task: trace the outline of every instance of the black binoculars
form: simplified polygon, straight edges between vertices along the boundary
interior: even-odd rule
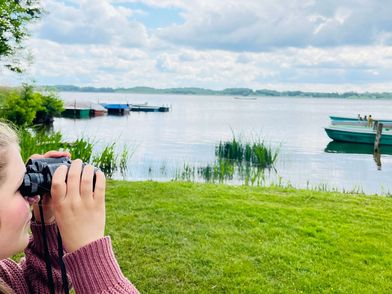
[[[47,158],[31,159],[27,162],[26,167],[26,172],[24,176],[23,181],[19,189],[21,194],[25,197],[32,197],[38,195],[42,196],[49,193],[51,189],[52,179],[56,169],[62,165],[65,165],[69,168],[72,162],[68,157],[61,157],[59,158]],[[94,169],[93,188],[95,185],[95,173],[98,169]],[[84,162],[82,167],[85,166]]]

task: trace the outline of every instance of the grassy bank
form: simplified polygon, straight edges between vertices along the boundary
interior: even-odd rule
[[[392,198],[381,197],[358,196],[334,193],[293,190],[280,188],[236,187],[221,185],[169,182],[171,183],[109,181],[107,196],[107,231],[112,237],[118,260],[126,276],[132,280],[142,293],[299,293],[387,293],[392,291]]]

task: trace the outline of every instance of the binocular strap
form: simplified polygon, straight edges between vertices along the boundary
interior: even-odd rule
[[[52,269],[50,258],[46,233],[44,217],[42,203],[42,197],[38,204],[39,206],[41,222],[42,230],[42,236],[44,247],[44,252],[46,268],[48,281],[48,286],[51,294],[55,294],[55,290],[54,285]],[[64,291],[67,294],[69,293],[69,288],[66,270],[64,263],[62,258],[64,253],[63,248],[61,235],[59,229],[57,235],[59,261],[62,279]]]

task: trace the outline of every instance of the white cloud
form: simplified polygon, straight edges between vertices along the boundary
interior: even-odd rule
[[[159,32],[159,36],[176,44],[182,44],[187,46],[208,49],[218,49],[238,51],[263,51],[281,47],[296,47],[319,46],[327,47],[351,45],[390,44],[392,40],[389,34],[392,30],[392,25],[390,21],[390,11],[392,11],[392,2],[379,0],[375,1],[335,1],[271,0],[265,1],[245,0],[241,1],[233,0],[219,1],[215,0],[207,1],[199,0],[184,8],[185,23],[171,26]]]
[[[141,23],[132,20],[133,10],[125,7],[115,7],[105,0],[86,0],[80,1],[73,5],[67,5],[62,2],[51,0],[47,0],[44,7],[49,12],[38,25],[34,27],[34,35],[42,39],[46,39],[66,44],[111,44],[136,47],[143,47],[148,45],[149,41],[149,36],[145,26]]]
[[[68,84],[119,87],[127,87],[143,85],[157,87],[182,87],[193,86],[220,89],[228,87],[239,87],[283,89],[301,89],[314,90],[327,88],[331,91],[342,89],[354,89],[362,91],[388,89],[392,79],[392,24],[388,13],[392,10],[392,2],[362,0],[358,1],[270,0],[228,0],[224,1],[210,0],[100,0],[64,1],[46,0],[45,5],[49,14],[34,27],[33,39],[28,44],[36,59],[29,73],[39,84]],[[136,20],[135,16],[149,13],[148,6],[167,9],[174,8],[181,11],[185,23],[167,26],[159,29],[148,29],[146,24]],[[0,83],[12,80],[13,76],[9,73],[0,75]],[[144,3],[147,7],[136,5],[134,9],[126,3]]]

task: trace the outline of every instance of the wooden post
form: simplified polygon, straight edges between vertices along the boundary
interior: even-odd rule
[[[376,129],[376,133],[374,147],[374,151],[373,156],[377,166],[378,171],[379,170],[381,170],[381,156],[379,146],[382,132],[383,124],[381,123],[376,122],[375,125]]]
[[[378,121],[374,121],[373,127],[373,131],[374,129],[376,131],[378,127],[379,122]]]
[[[378,123],[377,128],[375,139],[374,148],[374,152],[379,152],[379,147],[382,131],[383,125],[382,123]]]

